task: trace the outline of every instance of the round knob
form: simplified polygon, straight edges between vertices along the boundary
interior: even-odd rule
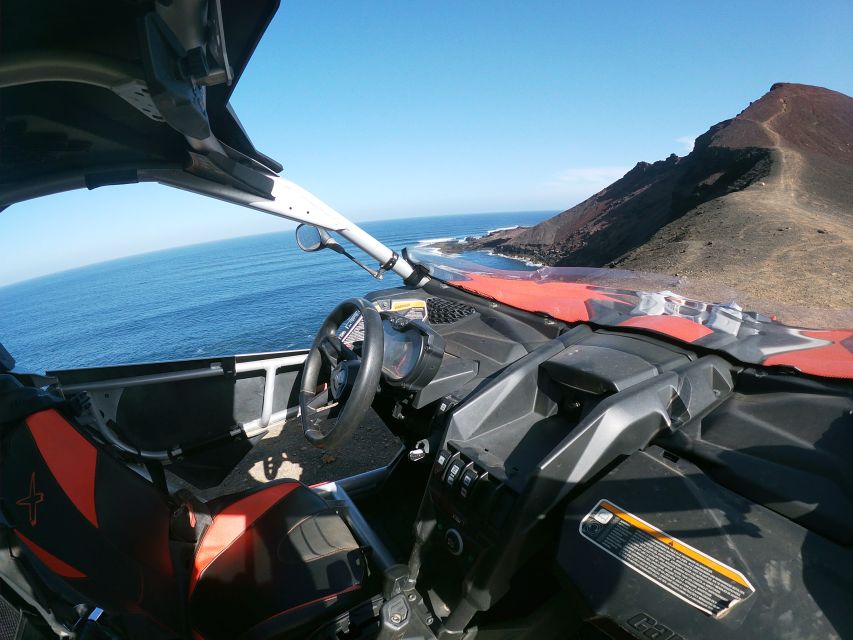
[[[452,528],[447,530],[445,537],[445,543],[450,553],[455,556],[459,556],[462,555],[464,543],[461,534],[456,529]]]

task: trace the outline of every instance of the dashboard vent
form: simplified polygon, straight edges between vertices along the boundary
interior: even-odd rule
[[[463,303],[433,297],[427,299],[426,303],[427,307],[427,317],[429,322],[433,324],[450,324],[474,313],[476,309]]]

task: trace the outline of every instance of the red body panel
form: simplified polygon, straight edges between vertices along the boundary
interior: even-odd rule
[[[98,519],[95,502],[95,475],[97,460],[97,452],[94,446],[81,435],[55,410],[47,410],[29,416],[26,422],[32,436],[42,456],[53,475],[71,501],[93,526],[98,527]]]
[[[645,329],[682,342],[703,345],[727,353],[740,361],[757,365],[790,367],[807,374],[832,378],[853,379],[853,330],[812,330],[787,326],[770,317],[747,313],[736,307],[689,300],[669,291],[655,293],[620,289],[573,281],[568,270],[546,268],[538,272],[454,272],[448,283],[461,289],[525,311],[544,314],[567,323],[590,322],[614,328],[621,327]],[[715,319],[723,318],[723,322],[715,324]]]

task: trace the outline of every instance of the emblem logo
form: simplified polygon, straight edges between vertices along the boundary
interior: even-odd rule
[[[44,502],[44,493],[37,490],[36,485],[35,472],[32,472],[28,495],[16,501],[16,505],[27,508],[30,526],[37,526],[37,506]]]

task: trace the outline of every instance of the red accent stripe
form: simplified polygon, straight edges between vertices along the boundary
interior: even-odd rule
[[[336,599],[344,594],[358,590],[362,587],[362,584],[354,584],[336,593],[293,606],[266,619],[258,624],[263,624],[270,621],[293,612],[316,604],[328,602]]]
[[[270,619],[287,614],[300,609],[323,602],[328,602],[335,599],[344,594],[355,591],[361,588],[362,584],[354,584],[334,594],[322,597],[294,606],[271,617]]]
[[[16,535],[35,556],[49,569],[54,573],[63,577],[73,579],[86,578],[86,575],[63,561],[30,540],[17,530]]]
[[[214,517],[212,522],[204,534],[195,555],[193,571],[188,592],[192,593],[201,575],[213,561],[241,536],[260,516],[294,489],[301,484],[296,482],[278,484],[255,492],[229,505]]]
[[[564,282],[544,282],[527,279],[517,279],[473,274],[467,274],[467,280],[449,282],[453,285],[482,296],[486,296],[513,307],[532,312],[545,313],[554,318],[570,322],[586,322],[590,320],[590,312],[587,303],[592,301],[623,302],[614,292],[609,292],[596,286],[578,283]]]
[[[850,379],[853,378],[853,353],[845,344],[853,339],[853,331],[841,330],[832,331],[810,330],[802,330],[802,335],[817,340],[826,341],[826,343],[818,343],[814,346],[778,354],[769,357],[764,360],[763,364],[767,366],[784,365],[793,367],[804,373]]]
[[[642,328],[666,335],[686,342],[691,343],[705,336],[713,333],[713,329],[683,317],[657,315],[659,316],[635,316],[620,322],[619,326]]]
[[[95,502],[95,476],[97,460],[97,450],[67,421],[55,410],[51,409],[33,414],[27,418],[26,423],[39,450],[54,477],[81,514],[87,518],[93,526],[98,527],[98,520]]]

